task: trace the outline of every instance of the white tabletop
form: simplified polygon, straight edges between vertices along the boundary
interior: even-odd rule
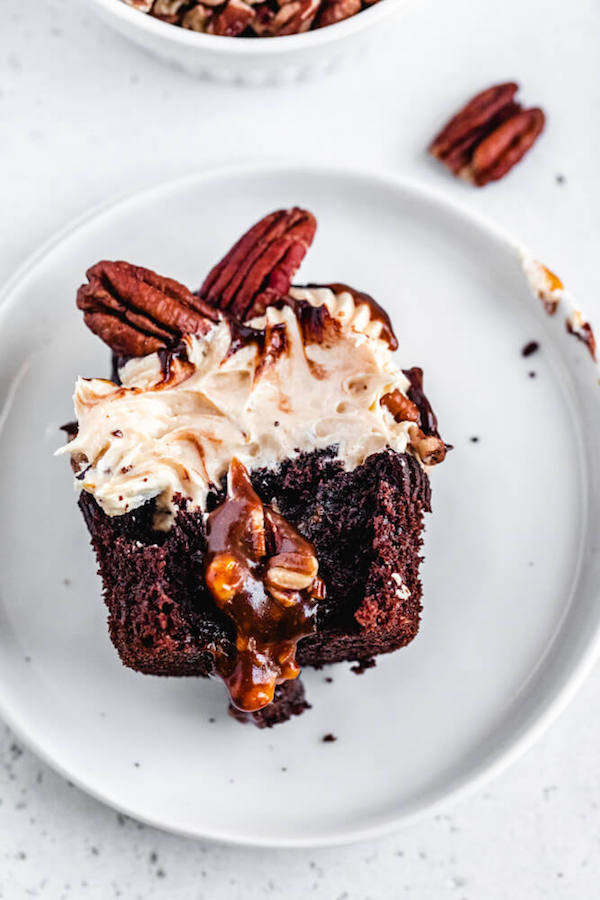
[[[368,57],[321,82],[276,89],[237,89],[193,80],[148,58],[97,22],[82,0],[0,0],[0,135],[0,279],[4,279],[57,228],[94,205],[172,176],[223,163],[256,160],[324,161],[392,168],[442,189],[500,221],[562,275],[593,321],[600,322],[600,161],[600,6],[596,0],[455,0],[451,3],[414,0]],[[597,748],[600,741],[600,672],[598,668],[564,715],[528,754],[483,791],[386,839],[353,847],[310,851],[249,851],[209,845],[161,833],[121,816],[79,792],[37,760],[0,725],[0,898],[182,898],[283,897],[322,900],[408,897],[412,900],[503,900],[507,898],[586,898],[596,896],[600,875],[600,771]],[[453,180],[422,151],[446,116],[478,89],[506,79],[518,79],[525,103],[543,105],[548,115],[547,131],[527,160],[502,183],[477,191]]]

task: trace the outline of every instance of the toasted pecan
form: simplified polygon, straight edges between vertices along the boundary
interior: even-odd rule
[[[219,317],[214,309],[175,280],[161,276],[150,270],[124,262],[101,261],[87,271],[88,283],[81,286],[77,294],[77,306],[83,311],[86,324],[96,334],[119,356],[140,356],[175,346],[184,334],[205,334]]]
[[[316,229],[316,220],[310,212],[295,207],[289,210],[279,210],[263,218],[248,231],[210,272],[199,291],[199,296],[208,303],[226,310],[235,317],[244,320],[263,313],[266,307],[285,297],[289,290],[293,278],[313,240]]]
[[[316,27],[320,28],[337,23],[354,15],[361,11],[362,4],[360,0],[324,0],[319,11],[316,22]]]
[[[525,109],[514,99],[518,88],[517,82],[508,82],[491,87],[477,95],[446,124],[429,146],[429,153],[444,163],[453,174],[458,175],[478,186],[483,186],[502,177],[515,166],[532,146],[543,129],[546,117],[540,108]]]

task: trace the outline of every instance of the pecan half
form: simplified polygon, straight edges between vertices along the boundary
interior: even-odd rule
[[[295,274],[312,242],[316,229],[316,220],[310,212],[297,208],[289,210],[280,210],[265,217],[251,228],[210,272],[199,291],[199,296],[210,304],[229,311],[234,317],[244,320],[263,313],[266,307],[285,297]]]
[[[215,310],[175,280],[161,276],[150,270],[124,262],[101,261],[87,271],[88,283],[81,286],[77,294],[77,305],[84,313],[84,319],[89,328],[105,342],[119,356],[141,356],[175,346],[184,334],[206,333],[219,316]]]
[[[544,128],[545,116],[540,108],[532,108],[515,114],[502,124],[478,145],[469,164],[460,173],[462,177],[478,186],[483,186],[504,176],[516,165],[533,145]]]
[[[350,17],[361,11],[362,4],[361,0],[326,0],[322,4],[315,25],[318,28],[331,25]]]
[[[302,33],[310,29],[322,0],[291,0],[282,4],[273,19],[268,33],[273,36],[279,36]]]
[[[519,86],[514,81],[489,88],[477,95],[459,112],[450,121],[434,139],[429,148],[429,153],[445,164],[450,171],[480,186],[502,177],[520,160],[533,144],[543,129],[545,120],[544,113],[539,109],[524,110],[514,98]]]
[[[380,402],[391,412],[397,422],[408,421],[419,423],[420,419],[419,411],[416,405],[406,396],[396,389],[382,397]]]
[[[228,0],[224,7],[215,13],[210,19],[206,27],[206,32],[211,34],[223,36],[234,37],[241,34],[249,25],[254,17],[254,8],[243,0]]]

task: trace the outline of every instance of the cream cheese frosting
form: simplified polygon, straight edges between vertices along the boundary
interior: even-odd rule
[[[401,453],[408,449],[410,421],[398,422],[381,400],[394,389],[406,395],[410,383],[393,358],[387,342],[381,338],[381,323],[371,318],[368,305],[355,302],[351,293],[318,288],[291,290],[293,299],[325,307],[336,324],[318,342],[303,332],[294,306],[269,307],[264,316],[247,323],[253,328],[266,330],[265,346],[251,340],[238,347],[229,324],[224,318],[206,335],[184,337],[187,359],[175,357],[166,376],[158,353],[130,360],[119,371],[121,386],[104,379],[77,379],[74,400],[79,432],[59,453],[70,453],[77,472],[76,486],[91,493],[107,515],[119,516],[142,505],[151,498],[157,498],[157,527],[168,528],[177,507],[176,494],[185,497],[189,508],[206,511],[207,494],[220,486],[233,456],[249,470],[274,466],[303,452],[333,447],[347,470],[358,466],[371,454],[389,447]]]

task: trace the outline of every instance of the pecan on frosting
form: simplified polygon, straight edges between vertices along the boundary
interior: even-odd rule
[[[446,449],[437,432],[437,424],[424,395],[420,370],[400,370],[391,355],[397,344],[388,316],[370,296],[342,284],[303,288],[288,285],[313,236],[316,224],[312,214],[297,208],[272,213],[253,226],[209,275],[199,297],[177,282],[128,263],[99,263],[88,271],[89,283],[79,288],[78,302],[87,323],[121,358],[116,380],[79,379],[74,396],[80,431],[68,450],[86,455],[86,478],[79,486],[92,493],[108,515],[120,515],[157,497],[155,528],[168,528],[177,509],[173,498],[181,493],[193,507],[205,509],[206,496],[222,479],[233,456],[250,468],[269,467],[296,453],[335,445],[346,468],[361,464],[368,455],[388,447],[402,453],[409,449],[427,466],[441,460]],[[263,315],[247,318],[265,305]]]
[[[101,261],[87,271],[88,283],[78,288],[77,305],[84,313],[84,320],[90,329],[97,335],[119,356],[136,357],[171,348],[177,344],[185,334],[206,334],[219,318],[218,313],[177,281],[161,276],[150,270],[124,262]]]
[[[173,498],[179,494],[189,499],[190,508],[205,508],[207,494],[222,480],[233,455],[249,468],[271,467],[300,452],[335,446],[346,469],[360,465],[369,455],[390,448],[404,453],[410,443],[408,430],[411,420],[398,421],[380,400],[395,389],[406,395],[411,383],[394,360],[386,342],[340,322],[323,307],[315,308],[309,331],[291,305],[270,306],[261,320],[251,320],[240,340],[225,317],[205,336],[184,337],[185,363],[175,355],[167,378],[159,353],[128,361],[119,371],[120,385],[100,379],[79,379],[74,396],[79,428],[78,436],[64,451],[84,453],[90,465],[80,487],[92,493],[107,515],[120,515],[156,496],[161,528],[168,527],[176,510]],[[313,330],[317,318],[323,329]]]
[[[314,238],[316,227],[316,218],[309,212],[296,207],[289,210],[279,210],[263,218],[241,237],[220,262],[211,270],[198,293],[200,297],[242,321],[264,313],[265,308],[284,298],[288,293],[293,278]]]

